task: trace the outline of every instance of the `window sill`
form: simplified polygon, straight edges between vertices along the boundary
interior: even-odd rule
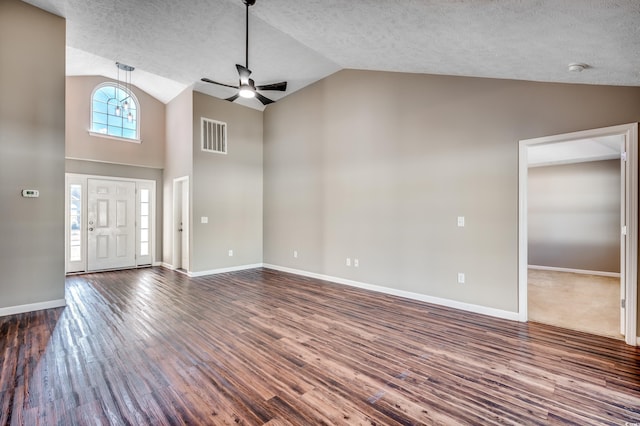
[[[90,131],[88,133],[92,136],[103,138],[116,140],[126,142],[141,144],[143,140],[139,139],[132,139],[119,137]]]

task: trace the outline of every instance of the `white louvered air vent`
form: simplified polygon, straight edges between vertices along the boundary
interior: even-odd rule
[[[227,154],[227,127],[226,123],[201,117],[201,150],[207,152]]]

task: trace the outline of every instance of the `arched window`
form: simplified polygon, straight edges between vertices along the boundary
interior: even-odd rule
[[[130,140],[136,142],[140,142],[139,131],[139,104],[134,94],[126,88],[115,83],[108,82],[97,85],[92,94],[91,123],[91,132],[97,134]]]

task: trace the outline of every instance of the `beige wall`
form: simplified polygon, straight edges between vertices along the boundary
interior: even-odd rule
[[[91,97],[94,88],[99,84],[113,80],[100,76],[77,76],[67,77],[66,92],[66,157],[73,159],[91,160],[104,162],[147,167],[164,168],[165,120],[165,105],[161,102],[134,86],[130,86],[139,103],[140,129],[141,143],[136,143],[90,135]]]
[[[21,305],[51,302],[58,305],[64,300],[64,197],[65,77],[65,20],[16,0],[1,0],[0,5],[0,250],[0,309]],[[40,191],[40,198],[21,198],[21,189],[36,189]]]
[[[518,311],[517,282],[518,140],[632,122],[640,119],[640,88],[554,84],[504,80],[343,70],[268,107],[264,114],[264,262],[512,312]],[[345,257],[359,258],[360,268],[345,267]],[[466,216],[466,228],[456,227],[456,216]],[[466,284],[456,284],[457,272],[466,273]],[[300,256],[294,260],[292,250],[298,250]]]
[[[528,168],[528,248],[529,264],[534,265],[608,272],[620,272],[620,225],[621,179],[620,160],[609,160],[574,164]]]
[[[262,259],[263,213],[262,178],[263,170],[262,165],[263,117],[261,112],[199,93],[193,92],[193,169],[192,192],[192,233],[191,270],[195,272],[260,263]],[[202,152],[200,148],[200,117],[217,120],[227,123],[228,141],[228,155]],[[203,215],[209,218],[208,223],[203,225],[200,219]],[[233,250],[234,256],[228,257],[228,250]]]
[[[192,88],[187,88],[166,105],[166,130],[165,163],[163,191],[164,195],[163,246],[163,262],[171,265],[173,260],[173,179],[186,176],[191,177],[193,165],[193,148],[192,144],[193,136],[193,93]]]
[[[66,172],[137,179],[148,179],[156,181],[156,262],[163,259],[163,174],[165,151],[165,105],[161,102],[134,86],[130,86],[139,103],[139,116],[140,132],[142,144],[90,135],[91,97],[96,86],[107,81],[114,81],[102,76],[75,76],[66,78],[66,141],[65,146]]]

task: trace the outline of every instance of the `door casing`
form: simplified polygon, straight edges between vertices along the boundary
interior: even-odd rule
[[[520,321],[526,322],[528,318],[527,308],[528,252],[528,226],[527,211],[528,150],[529,146],[617,135],[624,136],[627,158],[624,164],[626,168],[622,206],[621,217],[626,218],[622,225],[626,227],[626,235],[622,236],[621,253],[622,262],[621,280],[624,280],[625,320],[624,334],[626,344],[637,346],[637,258],[638,222],[638,123],[632,123],[623,125],[530,139],[519,141],[519,213],[518,280],[518,287],[519,301],[518,316]]]
[[[88,193],[87,191],[88,179],[95,179],[117,181],[128,181],[135,182],[137,194],[136,199],[136,211],[135,216],[137,221],[140,215],[139,208],[139,188],[149,189],[150,199],[150,222],[149,226],[150,242],[149,256],[141,256],[139,252],[140,245],[139,242],[140,233],[138,225],[135,230],[136,240],[136,260],[135,267],[156,264],[156,252],[155,248],[156,226],[156,181],[152,180],[116,177],[110,176],[90,175],[71,173],[65,173],[65,273],[85,272],[88,271],[87,264],[87,207]],[[81,261],[75,262],[70,262],[70,223],[69,219],[70,215],[70,199],[69,189],[71,184],[78,184],[82,186],[82,199],[81,228],[80,226],[82,244],[81,249]]]
[[[173,182],[173,201],[172,252],[172,267],[175,269],[182,269],[188,272],[190,269],[190,216],[190,193],[189,176],[175,178]]]

